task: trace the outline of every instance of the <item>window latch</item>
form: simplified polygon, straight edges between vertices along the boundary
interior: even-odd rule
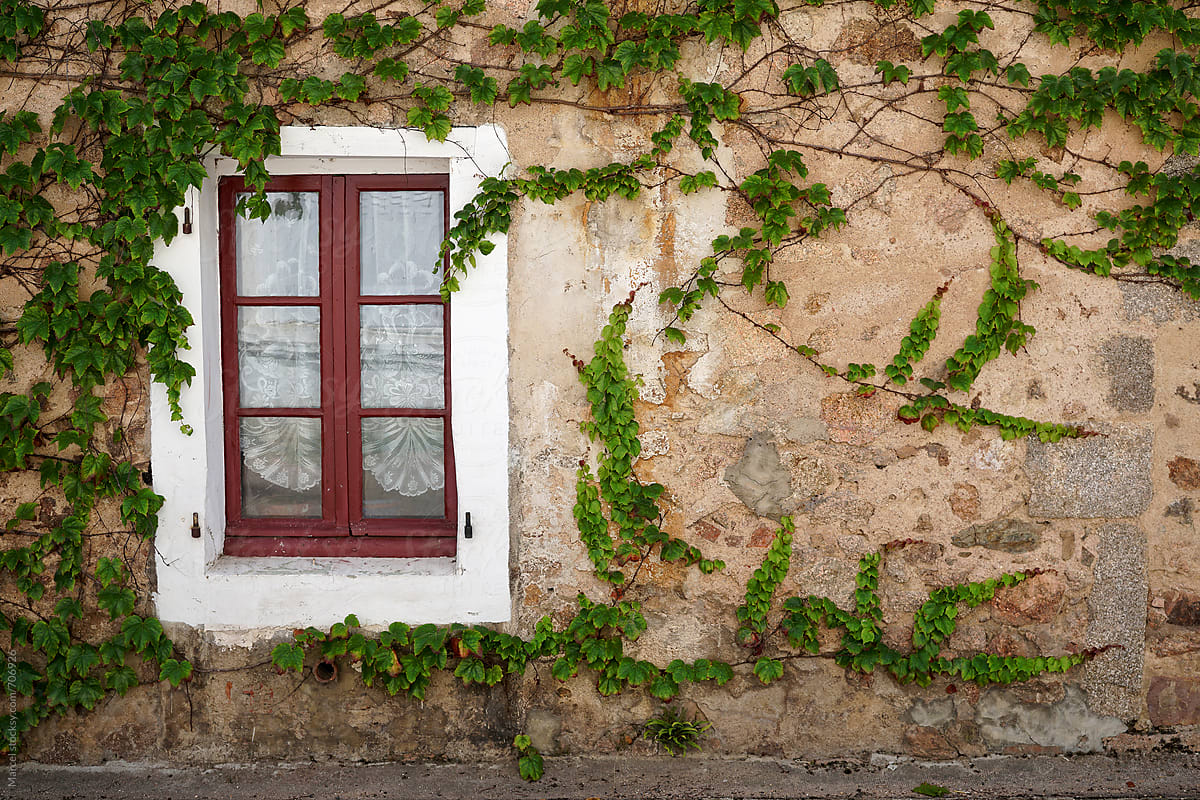
[[[468,539],[472,538],[473,534],[471,519],[471,513],[466,511],[465,515],[464,534],[464,538]]]

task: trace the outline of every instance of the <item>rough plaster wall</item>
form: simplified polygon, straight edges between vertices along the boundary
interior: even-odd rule
[[[508,629],[526,634],[542,615],[564,619],[578,591],[602,598],[571,518],[576,468],[588,447],[576,424],[586,416],[583,392],[564,349],[585,358],[612,303],[642,283],[630,325],[630,366],[643,376],[641,477],[666,485],[667,529],[729,564],[719,576],[650,561],[641,574],[648,631],[631,651],[657,662],[706,656],[741,662],[733,613],[784,512],[797,518],[796,553],[780,596],[811,593],[848,601],[858,557],[897,537],[924,541],[890,556],[881,582],[891,645],[903,646],[913,614],[934,587],[1024,569],[1050,570],[965,615],[944,653],[1052,654],[1115,643],[1123,645],[1083,670],[982,693],[972,685],[900,686],[884,675],[849,675],[825,658],[789,661],[785,679],[765,688],[742,666],[724,689],[688,687],[679,704],[715,724],[706,748],[716,753],[828,758],[878,750],[934,757],[1062,749],[1138,746],[1177,730],[1185,743],[1200,717],[1200,571],[1195,516],[1200,513],[1200,316],[1196,304],[1161,288],[1100,281],[1022,253],[1022,272],[1040,284],[1021,312],[1039,331],[1018,358],[1005,355],[986,369],[971,394],[989,408],[1083,425],[1104,435],[1051,445],[941,427],[932,434],[897,424],[893,399],[855,397],[743,321],[708,305],[693,319],[686,346],[667,345],[656,333],[667,320],[653,301],[659,290],[687,275],[716,233],[748,222],[747,212],[717,193],[647,192],[640,200],[520,205],[510,237],[514,623]],[[221,632],[183,629],[171,632],[202,669],[187,692],[147,685],[85,718],[52,719],[33,737],[32,757],[54,762],[161,757],[200,763],[233,759],[391,759],[500,757],[515,731],[526,730],[546,752],[645,750],[637,726],[662,706],[643,692],[602,699],[587,676],[559,684],[542,665],[493,689],[466,689],[438,675],[423,704],[358,686],[349,667],[332,686],[275,674],[261,664],[283,631]],[[972,328],[993,241],[988,223],[961,194],[883,166],[856,167],[832,154],[809,159],[813,178],[830,182],[839,203],[878,189],[853,212],[851,226],[794,249],[777,266],[794,298],[785,311],[765,311],[758,299],[731,291],[729,302],[838,363],[889,360],[915,312],[949,279],[941,333],[925,363],[940,364]],[[502,110],[515,164],[587,167],[628,158],[649,130],[574,110]],[[870,37],[873,19],[814,9],[785,18],[791,33],[817,46],[847,46],[835,64],[846,83],[869,76],[876,58],[919,59],[917,38],[898,33],[884,43]],[[1063,210],[1043,195],[1027,193],[1013,225],[1034,238],[1055,233]],[[732,128],[720,153],[738,177],[757,166],[758,151]],[[1097,150],[1140,150],[1135,138],[1115,127],[1088,144]],[[834,123],[812,139],[834,147],[853,131]],[[11,316],[22,302],[11,287],[0,286],[0,309]],[[1177,251],[1190,254],[1200,248],[1200,226],[1191,227]],[[385,107],[365,109],[375,124],[398,124]],[[720,68],[692,50],[701,72]],[[938,145],[913,131],[912,148]],[[337,4],[309,4],[315,17]],[[912,124],[895,114],[896,132]]]

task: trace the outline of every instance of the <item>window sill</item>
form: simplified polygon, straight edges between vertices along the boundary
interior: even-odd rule
[[[209,578],[230,578],[250,576],[320,576],[341,578],[419,576],[450,577],[456,575],[456,560],[452,558],[395,558],[389,559],[361,558],[261,557],[222,557],[218,558],[206,571]]]

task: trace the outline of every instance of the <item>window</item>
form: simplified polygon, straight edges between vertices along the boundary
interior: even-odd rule
[[[346,270],[362,270],[352,253],[364,232],[350,235],[352,226],[364,227],[359,215],[348,213],[354,201],[346,186],[357,180],[360,193],[443,191],[443,221],[452,219],[475,195],[484,177],[501,175],[510,159],[503,131],[497,126],[457,127],[444,142],[431,142],[420,132],[366,127],[283,127],[280,153],[266,164],[286,205],[314,199],[282,196],[313,191],[318,215],[330,229],[317,243],[277,236],[286,259],[299,258],[300,247],[328,247],[324,262],[318,257],[318,287],[274,286],[262,280],[262,292],[237,288],[238,297],[222,298],[221,194],[226,185],[237,187],[237,163],[216,153],[205,160],[208,179],[188,199],[193,231],[157,245],[153,262],[172,276],[183,294],[195,324],[187,331],[190,349],[181,353],[197,370],[180,399],[188,429],[172,419],[164,388],[154,384],[150,403],[150,442],[154,489],[165,498],[154,545],[157,615],[164,620],[202,626],[226,646],[243,646],[269,636],[274,629],[329,625],[353,611],[367,625],[393,622],[503,622],[511,618],[507,262],[506,237],[495,237],[495,251],[478,257],[478,266],[443,309],[444,408],[425,408],[411,398],[366,410],[353,419],[343,410],[346,463],[338,467],[337,430],[317,442],[334,456],[329,473],[323,463],[321,493],[328,491],[326,475],[333,474],[335,504],[338,491],[344,491],[345,514],[326,516],[323,493],[318,517],[293,505],[283,516],[267,481],[252,524],[228,514],[231,491],[241,492],[241,475],[230,481],[227,451],[233,418],[326,419],[323,406],[251,406],[247,414],[228,412],[226,387],[239,385],[235,318],[225,308],[309,308],[298,315],[317,313],[320,367],[334,370],[330,389],[360,399],[363,388],[350,386],[350,362],[364,353],[396,366],[413,360],[435,361],[433,325],[396,352],[365,336],[346,319],[334,320],[334,291],[342,291],[342,308],[436,306],[437,302],[423,287],[405,296],[378,285],[346,307]],[[456,493],[439,518],[417,516],[411,505],[376,516],[381,502],[357,520],[350,513],[354,472],[371,471],[371,452],[352,455],[362,466],[348,467],[355,445],[345,435],[361,419],[443,419],[446,483]],[[418,536],[444,524],[453,555],[363,557],[386,534],[403,534],[410,546],[443,536]],[[322,540],[359,550],[328,550],[303,555],[231,555],[240,547]],[[271,334],[285,349],[271,352],[254,336],[258,352],[251,355],[284,361],[286,369],[275,366],[277,376],[293,380],[291,356],[312,350],[312,328],[307,343]],[[328,525],[330,536],[257,535],[249,528]],[[331,290],[327,299],[320,284],[321,269],[345,261],[340,289],[331,276],[325,285]],[[234,319],[233,359],[225,355],[224,321]],[[340,329],[343,353],[329,355],[327,339]],[[402,218],[419,216],[412,203]],[[343,232],[336,238],[332,230],[342,220]],[[233,464],[241,463],[240,438]],[[365,533],[355,532],[355,522],[364,522]],[[405,501],[432,504],[427,492],[423,500]]]
[[[438,293],[439,277],[433,270],[447,225],[448,176],[435,175],[291,176],[274,180],[266,189],[272,213],[265,221],[237,213],[238,202],[249,195],[240,177],[223,178],[219,192],[222,336],[226,483],[226,554],[244,556],[453,556],[457,524],[448,365],[449,309]]]

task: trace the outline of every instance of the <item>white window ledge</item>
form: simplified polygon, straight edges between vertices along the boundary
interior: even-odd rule
[[[215,629],[264,629],[331,624],[354,612],[365,626],[393,622],[502,622],[512,618],[509,577],[507,248],[504,237],[497,237],[493,253],[477,257],[478,266],[451,300],[452,427],[458,488],[459,532],[456,558],[238,558],[222,556],[224,533],[224,455],[216,219],[218,178],[235,173],[236,162],[218,157],[207,160],[208,180],[189,198],[194,231],[157,248],[153,263],[173,276],[196,323],[187,333],[191,349],[181,354],[198,372],[181,396],[185,421],[194,431],[186,436],[171,418],[163,386],[152,386],[150,415],[151,457],[155,490],[165,498],[155,542],[157,576],[156,609],[160,619]],[[369,128],[289,127],[282,129],[282,155],[266,162],[271,175],[449,173],[451,214],[471,200],[484,176],[500,176],[509,158],[503,130],[495,126],[455,129],[445,143],[429,142],[420,131]],[[463,538],[463,515],[472,514],[473,538]],[[199,514],[202,538],[191,538],[192,514]]]

